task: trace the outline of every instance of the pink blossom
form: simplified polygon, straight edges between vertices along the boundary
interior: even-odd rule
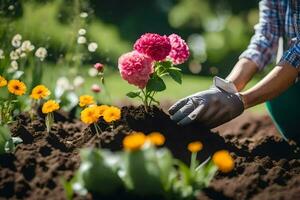
[[[188,58],[190,54],[189,52],[189,48],[185,41],[179,36],[176,34],[172,34],[167,38],[169,38],[171,43],[171,48],[172,46],[170,53],[168,57],[170,58],[173,63],[174,64],[176,65],[184,63]]]
[[[153,72],[153,60],[149,57],[136,51],[132,51],[121,56],[118,61],[118,67],[120,71],[122,78],[128,82],[129,83],[139,87],[141,89],[145,88],[150,77],[150,76]]]
[[[169,54],[171,49],[171,45],[168,37],[166,36],[162,36],[158,34],[148,33],[147,33],[143,35],[135,42],[134,47],[135,50],[148,56],[154,60],[157,61],[161,61],[165,59]]]
[[[99,85],[95,84],[93,84],[91,88],[91,90],[96,93],[102,92],[101,91],[101,89]]]
[[[96,63],[95,65],[94,63],[94,68],[98,70],[99,72],[103,70],[104,69],[104,65],[100,63]]]

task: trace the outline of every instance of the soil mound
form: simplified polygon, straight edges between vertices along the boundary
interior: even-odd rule
[[[198,199],[300,199],[300,157],[299,148],[293,143],[288,143],[280,138],[269,118],[265,117],[245,117],[223,130],[218,134],[205,129],[198,124],[194,124],[184,127],[177,126],[166,114],[156,107],[152,108],[149,113],[145,113],[143,107],[123,107],[122,112],[122,119],[114,124],[113,128],[102,121],[98,122],[103,131],[101,135],[94,134],[93,128],[85,126],[79,121],[65,113],[56,113],[55,117],[59,120],[53,127],[49,135],[45,130],[44,120],[40,117],[32,122],[26,113],[19,116],[11,128],[13,135],[21,137],[24,142],[17,146],[16,153],[0,156],[0,199],[46,199],[66,199],[62,185],[62,178],[67,180],[71,178],[81,162],[77,151],[83,147],[95,147],[108,148],[115,151],[122,148],[122,139],[131,131],[142,131],[147,134],[153,131],[158,131],[166,136],[166,145],[176,157],[189,163],[190,154],[186,148],[188,143],[199,139],[204,144],[204,149],[199,153],[198,158],[204,160],[220,149],[227,149],[233,154],[236,164],[235,169],[229,174],[219,173],[208,188],[201,193]]]

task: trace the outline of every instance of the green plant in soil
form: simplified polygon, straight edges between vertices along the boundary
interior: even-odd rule
[[[12,137],[8,127],[0,125],[0,155],[6,153],[10,153],[14,152],[15,148],[15,144],[16,145],[22,142],[22,139],[18,137]]]
[[[214,176],[218,168],[216,164],[209,158],[204,163],[199,163],[196,158],[197,152],[201,150],[200,148],[192,150],[191,163],[189,167],[180,160],[175,159],[167,148],[157,148],[156,145],[161,146],[164,141],[164,137],[160,134],[155,133],[154,140],[142,133],[133,133],[123,139],[124,151],[114,152],[102,149],[85,149],[81,150],[81,164],[76,174],[70,182],[64,181],[65,190],[68,198],[71,199],[74,193],[84,196],[89,192],[93,194],[94,198],[115,199],[125,198],[128,199],[172,199],[184,200],[195,199],[199,193],[203,188],[207,187]]]

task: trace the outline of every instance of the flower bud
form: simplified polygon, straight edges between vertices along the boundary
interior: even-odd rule
[[[103,71],[104,67],[104,65],[100,63],[96,63],[94,66],[94,68],[98,70],[99,72],[102,71]]]
[[[102,92],[101,91],[101,89],[99,85],[95,84],[93,84],[91,88],[91,90],[96,93]]]

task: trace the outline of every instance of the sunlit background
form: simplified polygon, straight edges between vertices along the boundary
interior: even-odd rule
[[[131,50],[134,42],[139,36],[146,32],[152,32],[168,35],[172,33],[176,33],[184,38],[190,47],[191,55],[189,61],[181,66],[184,73],[183,83],[181,86],[167,81],[167,90],[158,95],[162,105],[168,105],[180,98],[197,91],[206,89],[211,85],[213,76],[217,75],[222,77],[226,76],[234,65],[242,51],[246,48],[253,33],[253,27],[258,21],[258,1],[224,0],[99,0],[0,0],[0,48],[3,52],[3,59],[0,59],[0,75],[9,68],[13,74],[21,68],[30,76],[26,76],[27,81],[33,79],[34,73],[32,67],[34,61],[28,57],[19,59],[17,69],[9,58],[12,50],[12,38],[17,34],[22,35],[22,41],[29,40],[36,48],[44,46],[47,50],[47,56],[43,64],[43,83],[54,90],[58,84],[70,85],[71,91],[66,97],[72,100],[75,91],[76,95],[85,94],[93,94],[103,101],[118,104],[129,104],[125,94],[133,88],[120,78],[117,66],[118,57],[122,54]],[[92,66],[98,62],[103,63],[105,67],[105,88],[95,76],[95,72]],[[255,84],[267,71],[260,73],[249,85]],[[91,89],[96,84],[103,90],[99,93],[94,93]],[[259,106],[252,110],[258,112],[265,112],[263,106]]]

